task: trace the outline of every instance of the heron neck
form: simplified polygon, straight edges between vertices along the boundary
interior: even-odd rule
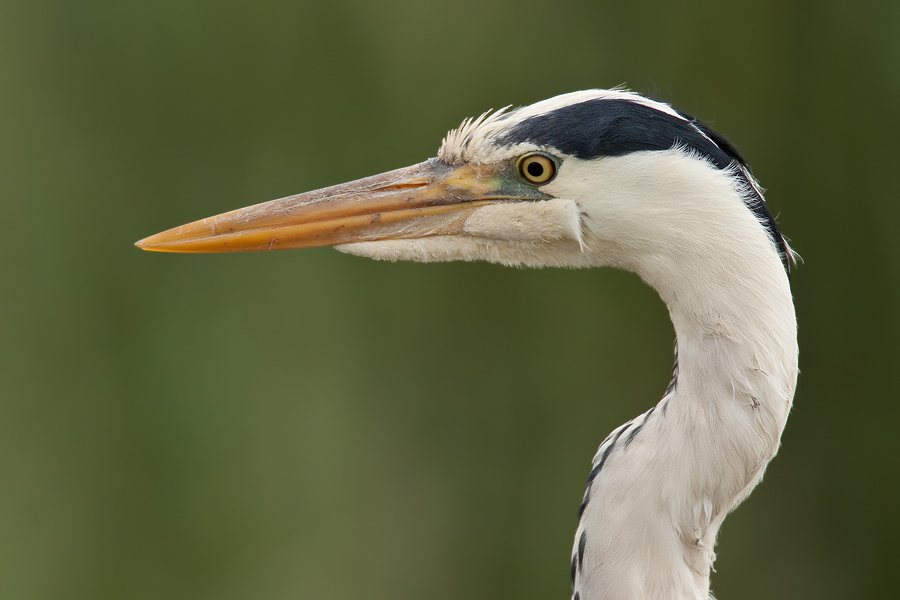
[[[645,457],[650,459],[644,468],[655,472],[667,487],[655,490],[659,498],[671,493],[672,507],[669,535],[675,535],[681,546],[675,553],[675,568],[690,574],[699,598],[707,599],[717,532],[726,515],[746,497],[761,479],[766,466],[777,452],[793,398],[798,373],[796,319],[786,274],[775,252],[763,257],[736,252],[722,254],[704,268],[687,264],[685,271],[664,281],[651,279],[669,308],[677,338],[677,375],[673,389],[659,405],[663,415],[657,423],[657,436],[646,440]],[[658,459],[661,453],[674,451],[678,454],[668,461]],[[702,280],[706,285],[693,285]]]
[[[573,563],[575,590],[581,600],[707,600],[717,532],[725,515],[750,493],[777,450],[792,401],[797,375],[796,320],[787,276],[767,232],[734,195],[709,208],[718,213],[693,223],[688,219],[661,227],[645,239],[615,240],[616,244],[630,243],[619,265],[635,271],[666,301],[677,337],[677,378],[659,405],[614,432],[598,450],[585,499],[584,512],[576,538]]]

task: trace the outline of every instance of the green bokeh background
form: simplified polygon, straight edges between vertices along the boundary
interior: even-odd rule
[[[655,404],[669,380],[673,334],[662,301],[633,275],[614,271],[515,270],[487,264],[386,264],[343,255],[331,249],[221,256],[171,256],[139,252],[132,242],[162,229],[237,207],[400,167],[433,156],[445,131],[485,109],[533,102],[565,91],[627,83],[711,122],[740,146],[768,191],[770,206],[805,261],[792,275],[801,335],[801,380],[783,446],[760,489],[723,525],[712,587],[721,599],[894,598],[900,529],[900,412],[896,390],[900,357],[900,204],[897,191],[900,126],[900,3],[883,1],[763,2],[442,2],[415,0],[385,2],[6,0],[0,1],[0,277],[0,599],[540,599],[568,597],[568,554],[592,453],[609,430]]]

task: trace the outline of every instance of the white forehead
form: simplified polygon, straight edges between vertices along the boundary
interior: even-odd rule
[[[438,153],[438,158],[452,164],[464,162],[484,163],[506,158],[505,154],[514,155],[522,150],[522,145],[498,153],[499,149],[490,142],[503,132],[529,118],[550,113],[558,109],[588,101],[601,99],[618,100],[627,100],[647,106],[679,118],[684,118],[668,105],[623,89],[602,90],[596,89],[572,92],[556,96],[531,105],[512,110],[506,107],[494,112],[489,111],[474,119],[467,119],[457,128],[450,131],[444,139]],[[532,144],[524,144],[534,148]]]

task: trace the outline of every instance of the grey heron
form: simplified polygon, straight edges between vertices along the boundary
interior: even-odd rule
[[[676,368],[671,384],[655,407],[613,431],[597,450],[580,509],[571,562],[573,600],[707,599],[717,531],[726,515],[754,489],[778,448],[794,394],[798,372],[797,327],[788,274],[792,253],[766,206],[760,187],[734,147],[708,126],[666,104],[619,89],[572,92],[514,110],[505,109],[463,122],[444,139],[436,157],[406,168],[221,214],[149,237],[136,244],[143,249],[172,252],[226,252],[334,245],[343,252],[380,259],[424,261],[483,260],[509,265],[579,267],[611,266],[633,271],[657,291],[667,305],[676,334]]]

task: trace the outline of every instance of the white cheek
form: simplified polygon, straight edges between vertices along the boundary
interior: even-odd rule
[[[574,201],[556,198],[546,201],[509,203],[484,206],[466,220],[463,230],[464,235],[486,239],[525,243],[548,243],[562,241],[582,242],[582,231],[578,206]]]
[[[481,260],[509,265],[586,267],[592,264],[588,253],[584,252],[579,209],[576,203],[566,200],[555,199],[547,201],[515,203],[485,206],[477,211],[466,221],[461,234],[450,236],[436,236],[423,238],[353,243],[335,247],[342,252],[383,260],[407,260],[425,262],[460,260],[471,261]]]
[[[466,221],[460,234],[449,236],[437,236],[414,239],[386,240],[348,244],[336,246],[339,251],[381,260],[430,262],[459,260],[470,261],[485,261],[517,266],[553,266],[584,267],[593,265],[583,243],[579,206],[571,200],[553,199],[547,201],[510,203],[484,206],[471,215]]]

